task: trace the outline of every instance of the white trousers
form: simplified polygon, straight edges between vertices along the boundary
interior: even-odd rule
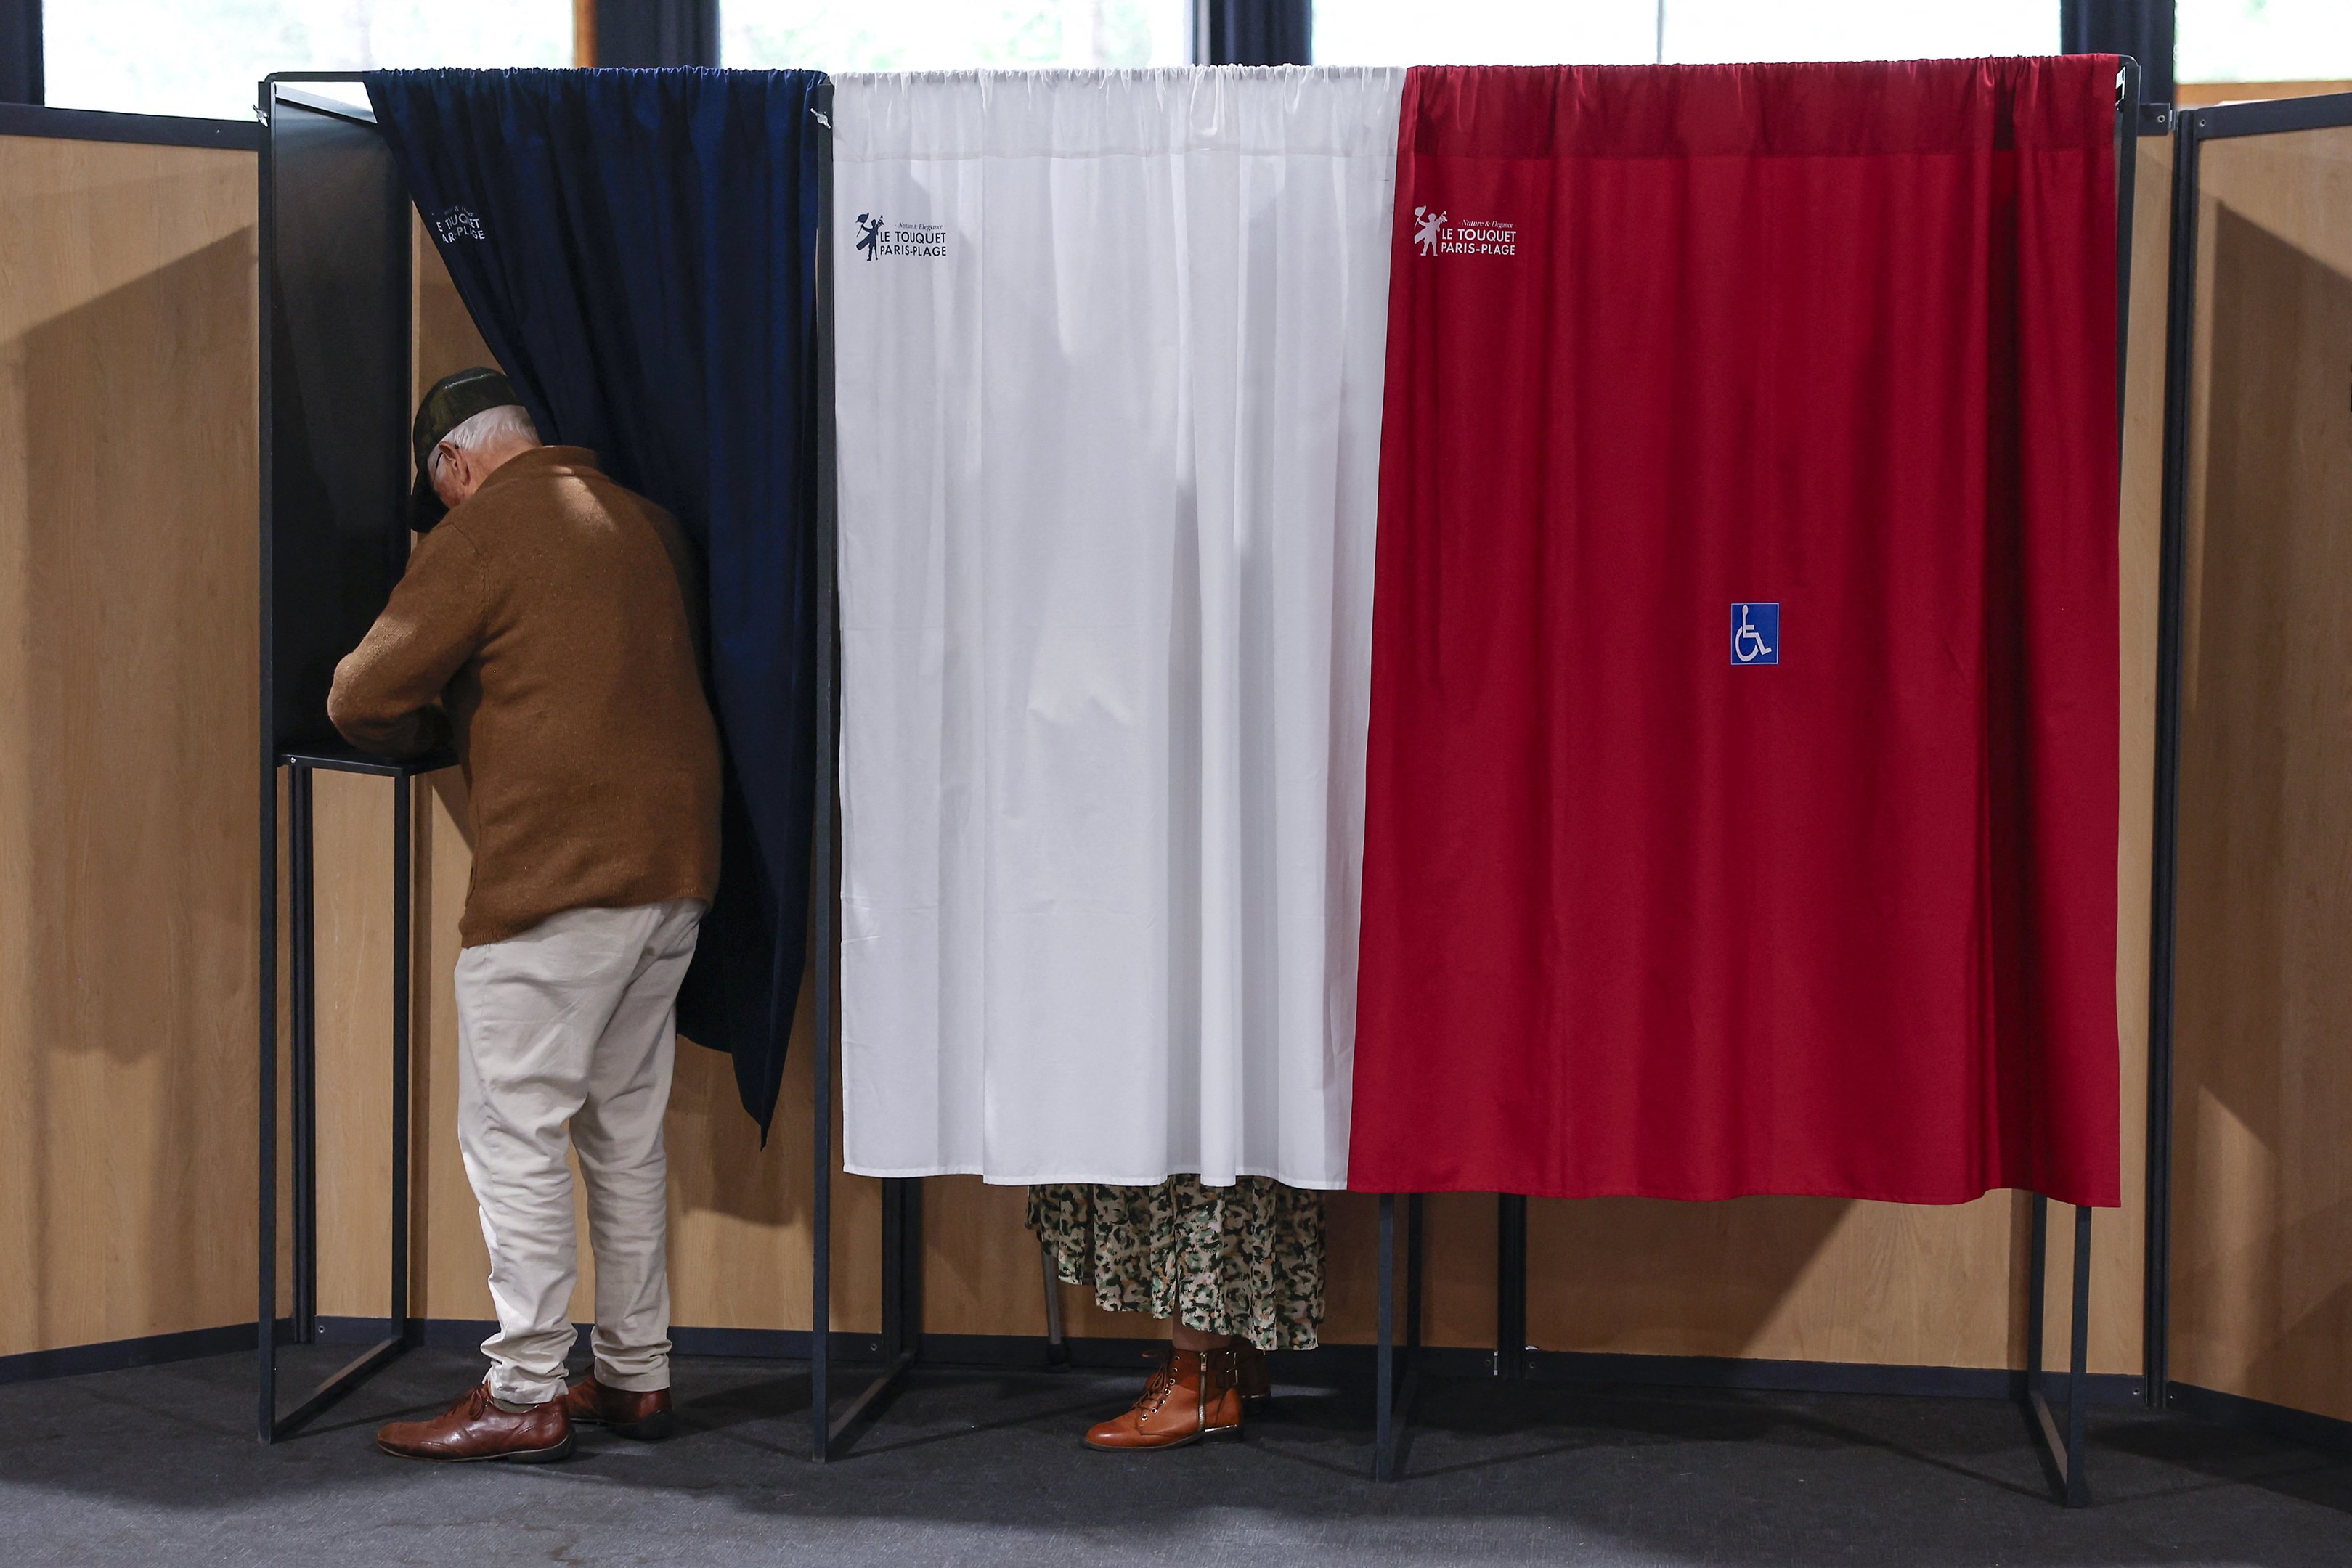
[[[586,1189],[596,1289],[593,1352],[598,1380],[619,1390],[647,1391],[669,1386],[669,1309],[666,1253],[667,1186],[663,1124],[671,1087],[676,1033],[675,999],[695,948],[703,904],[690,899],[628,908],[566,911],[511,939],[465,948],[455,967],[459,1034],[458,1136],[488,1250],[499,1332],[485,1343],[492,1396],[513,1405],[534,1405],[561,1396],[575,1333],[569,1312],[577,1272],[573,1195],[566,1147],[576,1149]]]

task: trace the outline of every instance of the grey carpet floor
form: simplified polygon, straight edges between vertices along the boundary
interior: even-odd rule
[[[0,1389],[0,1564],[771,1564],[1348,1563],[2321,1565],[2352,1564],[2352,1466],[2283,1443],[2132,1410],[2094,1412],[2092,1465],[2100,1506],[2070,1515],[2049,1503],[2019,1412],[2002,1403],[1907,1398],[1516,1388],[1441,1382],[1425,1391],[1402,1483],[1369,1482],[1368,1409],[1349,1396],[1286,1388],[1243,1443],[1140,1458],[1092,1455],[1076,1439],[1084,1423],[1123,1407],[1137,1380],[1097,1374],[919,1372],[848,1460],[819,1469],[804,1458],[806,1379],[789,1363],[681,1361],[681,1435],[657,1446],[590,1434],[566,1465],[438,1467],[387,1458],[372,1447],[377,1421],[443,1406],[475,1375],[470,1357],[420,1351],[396,1364],[295,1439],[266,1450],[251,1438],[251,1362],[242,1355]]]

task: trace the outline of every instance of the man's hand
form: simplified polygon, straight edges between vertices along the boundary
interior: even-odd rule
[[[362,643],[338,664],[329,700],[329,717],[346,740],[362,751],[395,758],[421,755],[448,744],[452,727],[440,698],[447,684],[478,650],[484,638],[486,596],[480,554],[462,532],[446,525],[425,537],[411,554],[406,572]]]

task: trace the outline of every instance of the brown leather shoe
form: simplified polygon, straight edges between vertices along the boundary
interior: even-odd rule
[[[1241,1398],[1253,1404],[1271,1396],[1272,1387],[1264,1351],[1246,1340],[1236,1338],[1232,1345],[1236,1360],[1236,1380]]]
[[[395,1456],[446,1461],[500,1460],[523,1463],[552,1462],[568,1458],[573,1450],[573,1437],[562,1398],[547,1401],[518,1414],[502,1410],[494,1403],[486,1383],[477,1385],[442,1415],[428,1421],[391,1423],[380,1428],[376,1437],[381,1449]]]
[[[638,1392],[613,1389],[603,1385],[592,1374],[569,1387],[562,1402],[572,1425],[602,1426],[625,1437],[650,1441],[667,1437],[675,1427],[670,1389]]]
[[[1087,1447],[1105,1451],[1134,1451],[1176,1448],[1212,1438],[1241,1437],[1244,1404],[1235,1379],[1235,1352],[1229,1348],[1201,1353],[1174,1349],[1128,1413],[1090,1428],[1084,1437]]]

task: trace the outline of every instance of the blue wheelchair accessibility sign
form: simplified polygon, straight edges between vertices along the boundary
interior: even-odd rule
[[[1735,665],[1775,664],[1779,664],[1780,605],[1777,602],[1735,602],[1731,607],[1731,663]]]

